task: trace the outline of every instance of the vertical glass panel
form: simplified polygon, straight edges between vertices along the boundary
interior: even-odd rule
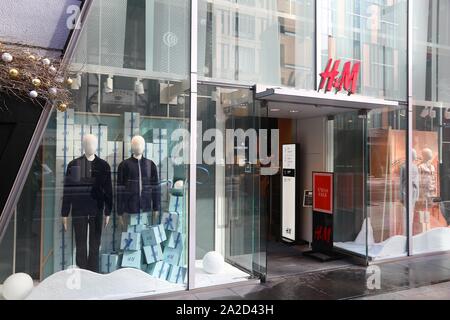
[[[406,57],[407,51],[407,0],[384,0],[380,1],[358,0],[344,0],[340,1],[328,0],[320,0],[320,17],[319,26],[321,42],[320,44],[322,61],[322,70],[326,66],[328,59],[361,62],[358,90],[357,93],[368,96],[406,101],[407,71],[406,67],[407,61]]]
[[[68,76],[72,79],[73,102],[65,113],[53,112],[38,153],[17,207],[17,219],[21,225],[9,232],[2,244],[8,250],[1,250],[1,275],[13,272],[7,269],[14,260],[15,272],[27,272],[38,282],[46,279],[33,291],[34,299],[87,299],[120,298],[186,289],[187,279],[187,201],[189,184],[187,170],[189,134],[189,54],[190,2],[183,0],[125,1],[95,0],[69,68]],[[79,290],[71,290],[70,286],[63,285],[56,290],[45,290],[46,285],[55,285],[62,278],[73,277],[74,272],[81,277]],[[13,255],[9,252],[12,240],[17,245]]]
[[[259,188],[259,165],[253,158],[257,151],[259,121],[253,100],[253,91],[246,89],[240,89],[201,85],[199,89],[198,103],[199,139],[197,166],[197,255],[196,287],[242,281],[265,267],[265,259],[261,257],[261,228]],[[215,251],[225,259],[225,266],[221,274],[207,275],[209,251]]]
[[[359,255],[366,256],[366,243],[364,222],[366,217],[365,198],[365,161],[364,154],[365,150],[364,133],[364,121],[358,117],[357,112],[347,112],[335,116],[333,121],[334,131],[334,158],[335,190],[338,190],[335,194],[334,233],[334,245],[339,248],[358,253]]]
[[[335,241],[344,242],[334,245],[361,254],[371,260],[379,260],[406,255],[407,228],[405,207],[407,178],[406,173],[406,113],[405,108],[385,108],[371,110],[367,116],[355,113],[339,115],[335,118],[335,157],[336,189],[341,191],[336,197],[337,214],[335,220]]]
[[[413,236],[412,249],[414,254],[436,251],[450,250],[450,204],[450,182],[448,176],[450,165],[449,153],[450,149],[450,93],[450,72],[447,66],[450,61],[450,23],[448,17],[450,13],[450,4],[446,1],[423,1],[413,0],[413,8],[413,95],[414,99],[413,118],[413,145],[415,157],[410,172],[414,187],[412,195],[415,209],[410,211],[411,221],[411,231]]]
[[[199,32],[198,57],[199,75],[204,77],[237,82],[267,84],[309,89],[314,87],[314,50],[315,41],[314,10],[315,2],[304,0],[281,0],[277,1],[255,0],[199,0]]]
[[[415,105],[413,111],[413,162],[410,173],[413,181],[413,194],[414,210],[410,212],[413,239],[412,244],[413,253],[417,254],[429,252],[450,250],[449,181],[448,175],[450,160],[448,155],[450,151],[450,117],[446,109],[437,107],[430,107],[426,105]]]

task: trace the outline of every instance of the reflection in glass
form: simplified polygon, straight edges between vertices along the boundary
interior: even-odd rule
[[[406,177],[405,173],[406,153],[406,120],[404,108],[386,108],[371,110],[367,115],[351,113],[336,116],[334,123],[335,127],[335,160],[336,188],[340,191],[336,198],[335,235],[335,246],[365,256],[369,259],[376,260],[391,258],[405,255],[407,239],[406,210],[404,205],[406,198],[405,189]]]
[[[234,1],[216,0],[210,1],[203,0],[199,2],[199,33],[198,58],[199,74],[206,78],[238,81],[271,85],[281,85],[291,87],[309,89],[314,88],[314,1],[300,0],[254,1],[232,0]]]

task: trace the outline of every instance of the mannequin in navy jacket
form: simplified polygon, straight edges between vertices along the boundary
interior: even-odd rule
[[[155,212],[157,215],[160,210],[161,189],[156,165],[153,161],[143,157],[145,142],[144,138],[140,136],[134,136],[131,142],[131,146],[133,155],[121,163],[118,168],[117,187],[118,205],[117,203],[119,217],[123,216],[124,213],[129,214],[135,214],[143,212]],[[123,220],[120,217],[122,225]]]
[[[93,135],[89,134],[84,136],[83,141],[83,145],[85,152],[83,156],[71,161],[68,165],[65,177],[63,199],[61,212],[64,229],[67,231],[68,217],[71,213],[75,238],[76,252],[76,263],[79,268],[98,272],[99,251],[103,225],[103,216],[105,216],[105,226],[108,225],[112,207],[112,191],[111,172],[109,164],[95,155],[98,144],[98,139]]]

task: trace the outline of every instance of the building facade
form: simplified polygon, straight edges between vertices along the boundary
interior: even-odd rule
[[[30,170],[16,181],[22,192],[9,195],[15,209],[2,211],[0,253],[0,282],[12,273],[26,272],[39,282],[70,273],[82,250],[96,251],[85,233],[83,240],[76,226],[78,217],[70,215],[65,226],[62,210],[65,195],[70,187],[68,167],[86,154],[85,135],[94,135],[98,142],[96,156],[106,161],[111,172],[112,206],[110,218],[103,217],[101,231],[90,227],[88,236],[99,235],[98,265],[89,269],[95,273],[83,272],[81,291],[66,290],[69,298],[92,297],[93,287],[101,283],[96,273],[108,274],[113,289],[95,293],[97,297],[126,297],[153,294],[265,278],[270,258],[267,253],[270,241],[282,240],[282,176],[284,171],[282,145],[299,144],[301,151],[297,174],[296,193],[300,203],[294,207],[295,242],[314,242],[316,230],[312,208],[302,203],[304,191],[312,190],[312,172],[333,172],[332,246],[334,250],[357,257],[366,264],[450,250],[449,206],[450,192],[450,71],[445,66],[450,54],[449,0],[382,0],[378,1],[284,0],[94,0],[82,2],[68,1],[53,14],[56,33],[48,37],[47,47],[63,50],[72,79],[73,104],[68,112],[48,112],[45,128],[35,130],[39,140]],[[132,141],[136,134],[144,138],[143,157],[155,163],[158,179],[157,208],[123,213],[121,202],[134,179],[124,181],[123,164],[136,154]],[[360,71],[341,78],[344,90],[338,93],[338,82],[324,78],[335,67],[342,74],[345,62]],[[26,30],[20,36],[12,29],[0,35],[8,41],[37,46]],[[214,250],[226,261],[221,272],[215,274],[203,256]],[[80,23],[67,30],[72,13],[67,7],[80,6]],[[92,190],[83,188],[70,191],[74,199]],[[73,39],[65,49],[58,37]],[[39,1],[45,17],[49,1]],[[7,15],[20,9],[13,5]],[[349,86],[355,84],[353,95]]]

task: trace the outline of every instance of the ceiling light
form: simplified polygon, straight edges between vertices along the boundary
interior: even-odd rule
[[[436,112],[432,106],[430,109],[430,110],[429,114],[431,118],[436,118],[437,113]]]
[[[429,116],[430,112],[430,111],[429,107],[425,107],[420,114],[420,117],[425,118],[428,116]]]
[[[290,110],[290,113],[297,113],[300,111],[296,110]]]
[[[144,84],[143,84],[142,80],[138,78],[135,83],[135,91],[138,95],[142,95],[145,94]]]
[[[105,93],[112,93],[113,91],[113,77],[110,75],[109,75],[105,83]]]
[[[275,109],[270,109],[270,111],[274,112],[278,112],[281,110],[277,108],[273,108]]]
[[[74,90],[79,90],[81,86],[81,73],[77,73],[77,74],[74,80],[71,85],[71,89]]]
[[[445,111],[444,115],[445,119],[450,120],[450,108],[447,108]]]

